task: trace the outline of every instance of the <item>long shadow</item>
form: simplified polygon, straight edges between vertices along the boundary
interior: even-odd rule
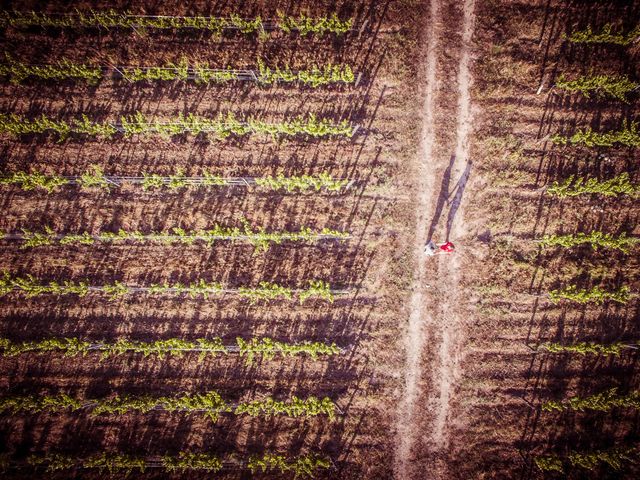
[[[451,173],[455,159],[455,155],[451,155],[449,163],[443,174],[440,191],[439,193],[435,211],[430,226],[427,237],[427,242],[431,241],[436,228],[442,215],[444,207],[447,202],[450,195],[449,192],[449,186],[451,178]]]
[[[453,223],[461,202],[464,191],[471,171],[472,162],[468,160],[464,171],[453,190],[451,194],[455,192],[447,218],[446,237],[446,241],[449,241],[450,234]]]

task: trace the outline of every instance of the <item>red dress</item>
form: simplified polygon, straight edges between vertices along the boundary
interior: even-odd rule
[[[440,246],[440,250],[445,251],[443,252],[449,253],[453,252],[455,249],[455,247],[453,243],[451,242],[446,242],[446,243]]]

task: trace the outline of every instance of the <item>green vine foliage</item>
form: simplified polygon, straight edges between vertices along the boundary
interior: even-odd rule
[[[556,455],[545,455],[541,456],[534,457],[534,462],[539,469],[543,471],[555,472],[564,473],[564,468],[563,463],[560,457]]]
[[[54,175],[45,175],[39,172],[29,173],[20,171],[0,176],[0,185],[16,185],[25,191],[29,191],[37,189],[43,189],[49,193],[56,191],[61,186],[68,184],[68,180],[60,176]]]
[[[89,9],[84,11],[76,10],[72,14],[55,16],[37,12],[3,11],[0,16],[0,26],[29,27],[34,26],[64,28],[121,28],[132,29],[142,33],[146,28],[161,29],[195,29],[206,30],[217,36],[227,29],[236,29],[243,34],[264,33],[264,24],[260,16],[249,19],[245,19],[236,14],[231,14],[229,18],[194,16],[190,17],[170,16],[149,17],[135,15],[129,12],[118,12],[112,9],[103,11]],[[343,34],[352,28],[353,19],[340,20],[334,12],[331,16],[311,17],[304,15],[295,18],[278,11],[278,19],[277,26],[282,32],[289,33],[296,32],[303,36],[310,34],[321,36],[326,33]]]
[[[596,343],[592,342],[581,342],[569,345],[565,345],[555,342],[549,342],[541,344],[538,348],[540,350],[545,350],[552,353],[577,353],[583,355],[611,355],[620,356],[623,350],[627,349],[636,348],[640,343],[636,341],[634,342],[617,342],[609,344]]]
[[[221,470],[223,466],[222,460],[217,456],[208,454],[187,452],[180,452],[177,457],[168,456],[164,456],[162,460],[162,464],[167,471],[172,473],[177,472],[183,473],[192,470],[205,471],[215,473]]]
[[[266,359],[271,359],[278,355],[285,357],[305,354],[316,360],[319,355],[336,355],[342,352],[333,342],[331,345],[320,342],[311,342],[307,341],[293,344],[276,341],[267,337],[259,339],[253,338],[248,341],[238,337],[236,340],[239,350],[240,355],[246,357],[247,364],[252,364],[257,354]]]
[[[632,248],[640,242],[640,238],[630,237],[623,233],[616,237],[610,234],[599,231],[594,231],[589,233],[583,233],[560,235],[546,235],[538,241],[542,248],[557,246],[561,246],[567,248],[586,244],[591,246],[595,251],[600,247],[619,250],[626,254],[630,253]]]
[[[260,301],[266,301],[280,299],[292,299],[294,290],[274,283],[266,282],[260,282],[259,287],[248,287],[242,286],[235,290],[225,289],[222,284],[214,282],[208,282],[203,279],[188,284],[176,283],[151,284],[147,287],[132,287],[117,281],[113,283],[90,287],[87,282],[81,282],[65,281],[61,283],[54,281],[42,283],[31,275],[23,277],[14,277],[5,270],[0,277],[0,296],[16,291],[30,297],[48,294],[57,295],[65,295],[72,294],[84,297],[91,291],[106,294],[109,299],[113,300],[136,291],[141,291],[153,295],[186,295],[192,298],[202,297],[207,300],[211,295],[218,295],[226,292],[235,293],[242,298],[247,298],[252,305]],[[298,296],[301,303],[312,297],[317,297],[324,300],[332,302],[334,297],[329,284],[321,281],[311,280],[309,288],[298,291]]]
[[[77,466],[78,462],[76,458],[60,454],[53,453],[42,456],[34,455],[30,455],[27,459],[27,463],[35,467],[42,466],[46,466],[46,472],[50,473],[53,472],[75,468]]]
[[[159,66],[143,67],[113,67],[129,83],[156,81],[187,81],[192,80],[197,84],[222,83],[239,80],[238,70],[228,68],[215,68],[205,62],[190,63],[186,58],[182,58],[177,63],[171,62]],[[105,67],[75,63],[67,59],[63,59],[51,65],[33,65],[17,61],[6,53],[6,62],[0,64],[0,76],[9,77],[12,83],[19,84],[29,77],[47,80],[83,80],[94,86],[108,75],[109,70]],[[257,81],[262,84],[272,84],[278,82],[288,83],[297,82],[314,88],[337,83],[352,84],[355,80],[355,76],[350,66],[329,64],[320,66],[314,65],[308,69],[302,69],[294,72],[287,64],[282,70],[279,66],[268,67],[262,59],[258,59]]]
[[[611,301],[623,304],[627,303],[631,296],[630,288],[625,286],[613,291],[606,291],[597,286],[591,289],[578,289],[576,285],[571,285],[562,289],[549,291],[550,298],[553,303],[557,303],[563,299],[583,304],[594,303],[600,305],[607,301]]]
[[[10,357],[32,352],[40,354],[54,351],[61,352],[67,357],[84,356],[91,352],[100,352],[102,360],[130,353],[142,354],[146,357],[153,355],[161,359],[169,356],[181,358],[188,352],[197,352],[201,360],[208,356],[215,356],[219,354],[228,354],[229,350],[224,344],[221,338],[217,337],[206,339],[202,338],[190,341],[175,338],[147,342],[122,339],[112,342],[101,341],[93,343],[76,338],[51,338],[37,341],[14,342],[9,339],[0,337],[0,355]],[[246,357],[247,364],[252,364],[257,355],[267,359],[272,359],[276,356],[288,357],[306,355],[315,360],[320,356],[338,355],[342,350],[334,344],[306,341],[298,343],[292,343],[276,341],[267,337],[245,340],[239,337],[235,340],[241,357]]]
[[[339,191],[348,185],[349,180],[339,180],[333,179],[327,172],[323,172],[316,176],[311,176],[307,175],[286,177],[282,174],[277,175],[276,177],[268,176],[254,179],[258,186],[272,190],[278,190],[283,189],[289,192],[299,191],[300,192],[305,192],[311,189],[318,191],[324,189],[328,191]]]
[[[113,452],[104,452],[84,459],[57,453],[50,453],[43,455],[30,455],[27,459],[27,464],[36,467],[46,467],[47,473],[78,468],[105,470],[112,474],[129,475],[133,473],[143,473],[152,465],[157,466],[157,460]],[[247,466],[252,473],[274,471],[285,473],[294,472],[294,478],[303,477],[312,478],[318,469],[329,469],[331,464],[330,460],[313,454],[303,455],[289,459],[283,456],[267,453],[263,455],[248,457]],[[223,468],[223,459],[213,454],[182,451],[175,456],[167,455],[161,457],[160,466],[170,473],[186,473],[190,471],[200,471],[212,473],[218,473]],[[228,461],[233,462],[238,462],[234,455],[230,455]],[[7,457],[7,464],[11,460]]]
[[[216,241],[227,240],[248,242],[256,248],[256,252],[266,252],[271,244],[280,244],[284,242],[303,242],[312,243],[328,237],[343,240],[349,238],[349,233],[326,228],[316,231],[304,226],[299,231],[281,232],[267,232],[261,227],[253,228],[243,219],[244,229],[214,225],[211,229],[190,231],[179,228],[174,228],[160,232],[143,233],[138,231],[126,231],[121,229],[117,232],[100,232],[93,234],[85,231],[75,234],[59,234],[47,226],[43,232],[35,232],[24,229],[20,234],[12,234],[12,240],[22,242],[21,248],[25,249],[57,244],[62,245],[91,245],[97,242],[109,244],[130,242],[143,243],[177,244],[192,245],[196,243],[203,243],[210,247]]]
[[[131,412],[146,413],[156,410],[186,413],[198,413],[215,422],[222,413],[230,413],[238,416],[242,415],[271,417],[282,415],[293,417],[312,417],[324,414],[332,420],[335,416],[335,404],[327,397],[320,399],[313,396],[303,399],[293,396],[289,400],[279,401],[269,397],[264,399],[238,403],[234,405],[226,401],[215,391],[209,391],[204,393],[186,394],[171,397],[163,396],[158,397],[144,396],[116,396],[99,399],[77,399],[65,394],[36,396],[8,396],[0,397],[0,412],[31,412],[36,413],[45,411],[54,413],[68,411],[74,412],[83,409],[91,409],[91,416],[108,415],[121,415]]]
[[[612,147],[616,145],[621,145],[629,147],[640,147],[640,135],[638,131],[638,122],[632,122],[630,125],[625,121],[621,130],[601,133],[593,131],[590,127],[584,130],[579,129],[575,134],[569,137],[560,134],[556,134],[551,137],[552,142],[559,145],[583,145],[587,147]]]
[[[627,46],[634,42],[640,35],[640,24],[633,30],[626,34],[613,32],[613,28],[611,24],[607,24],[598,32],[594,32],[592,27],[588,26],[585,30],[578,30],[571,33],[567,38],[571,43],[598,44],[611,44]]]
[[[632,81],[627,76],[612,75],[597,75],[583,76],[579,77],[574,80],[568,80],[563,73],[555,83],[556,87],[571,92],[578,92],[588,99],[592,93],[601,98],[609,96],[622,101],[627,102],[627,95],[640,87],[640,84]]]
[[[631,462],[635,460],[634,456],[637,452],[636,448],[618,447],[613,449],[585,452],[569,451],[566,459],[571,466],[583,468],[590,471],[594,470],[602,463],[606,464],[614,470],[618,471],[622,469],[625,462]],[[561,473],[565,473],[565,468],[561,457],[556,454],[535,457],[534,461],[537,467],[543,471],[553,471]]]
[[[349,84],[354,83],[355,77],[353,71],[349,65],[334,65],[330,63],[321,67],[316,65],[309,70],[302,70],[295,72],[287,65],[282,69],[278,66],[272,67],[267,66],[261,59],[258,59],[258,82],[264,84],[272,84],[280,82],[286,83],[299,82],[305,85],[315,88],[330,84],[342,83]]]
[[[264,189],[273,191],[282,190],[289,192],[306,192],[310,190],[319,191],[323,189],[330,191],[338,191],[348,186],[349,180],[335,179],[325,171],[315,176],[304,175],[300,176],[285,176],[281,173],[277,176],[258,177],[254,179],[257,186]],[[159,189],[177,190],[183,188],[197,188],[228,185],[228,183],[224,178],[204,171],[201,177],[187,177],[182,170],[178,169],[175,174],[167,176],[142,172],[143,177],[140,184],[144,191]],[[42,189],[50,193],[59,190],[59,187],[72,184],[70,179],[56,175],[48,175],[38,172],[28,173],[24,171],[0,175],[0,185],[14,185],[26,191],[37,189]],[[118,186],[110,177],[105,175],[101,167],[94,165],[75,181],[82,189],[91,189],[95,188],[108,189]]]
[[[222,141],[232,135],[241,136],[252,134],[264,134],[272,137],[304,135],[317,138],[331,136],[341,136],[352,137],[355,129],[346,119],[336,124],[327,118],[319,119],[313,114],[280,122],[268,122],[252,117],[245,119],[239,119],[231,111],[213,118],[202,117],[192,114],[184,115],[180,113],[178,117],[163,121],[156,121],[148,118],[139,111],[130,116],[121,116],[119,125],[108,123],[91,122],[85,115],[69,123],[61,120],[52,120],[44,115],[34,120],[26,119],[14,114],[0,114],[0,133],[16,135],[45,133],[51,131],[56,133],[60,141],[64,141],[71,133],[110,138],[120,131],[126,137],[137,135],[158,135],[167,138],[188,133],[193,135],[206,134],[211,135]]]
[[[110,474],[120,473],[129,474],[136,470],[143,474],[147,466],[144,458],[130,456],[128,455],[103,453],[103,454],[90,458],[82,462],[82,467],[87,468],[96,468],[101,472],[105,470]]]
[[[612,388],[604,392],[585,397],[580,397],[576,396],[564,401],[550,401],[543,403],[541,407],[543,411],[564,411],[568,410],[583,411],[588,410],[606,412],[614,408],[632,408],[636,409],[640,408],[640,391],[633,391],[626,395],[619,395],[616,388]]]
[[[265,454],[260,456],[254,456],[250,457],[247,466],[253,474],[260,472],[264,473],[274,471],[284,474],[290,472],[294,472],[294,478],[301,477],[305,477],[313,478],[315,472],[319,469],[326,469],[330,468],[331,464],[328,458],[322,458],[315,455],[307,455],[299,457],[292,461],[281,455],[269,454]]]
[[[319,35],[323,35],[327,32],[338,34],[343,34],[350,30],[353,24],[352,20],[341,21],[334,12],[330,17],[320,17],[314,18],[301,14],[298,18],[289,16],[278,10],[278,25],[281,30],[286,33],[299,32],[300,36],[305,36],[311,33]]]
[[[5,76],[10,78],[11,83],[15,84],[19,84],[29,77],[35,77],[50,80],[82,79],[93,85],[97,84],[103,75],[102,69],[98,67],[74,63],[67,59],[63,59],[51,65],[46,65],[42,66],[25,64],[17,61],[7,53],[5,53],[5,63],[0,63],[0,76]]]
[[[628,173],[625,172],[609,180],[601,181],[595,178],[588,178],[572,176],[562,182],[554,182],[547,190],[548,194],[562,198],[571,197],[587,194],[597,194],[605,196],[614,197],[622,195],[628,195],[637,197],[640,192],[640,188],[636,185],[632,184]]]

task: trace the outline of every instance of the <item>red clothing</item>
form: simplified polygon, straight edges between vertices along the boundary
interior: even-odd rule
[[[446,242],[446,243],[440,246],[439,248],[443,251],[449,253],[453,252],[455,249],[455,247],[453,243],[451,242]]]

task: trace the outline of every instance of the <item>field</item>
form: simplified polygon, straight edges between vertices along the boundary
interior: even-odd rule
[[[6,59],[2,79],[2,256],[2,335],[0,435],[6,478],[42,476],[60,478],[131,474],[137,478],[198,477],[243,478],[247,477],[384,478],[391,474],[394,437],[389,436],[400,379],[388,366],[400,368],[401,300],[409,272],[405,253],[404,211],[396,197],[413,131],[405,81],[413,74],[413,33],[400,5],[368,2],[299,2],[292,8],[283,1],[239,6],[226,2],[161,3],[95,2],[71,5],[82,11],[130,10],[134,14],[265,19],[265,32],[228,29],[217,33],[203,28],[46,25],[3,24]],[[337,18],[353,22],[346,32],[305,33],[271,28],[279,9],[296,18]],[[179,65],[259,72],[259,63],[285,73],[275,82],[240,78],[205,81],[192,70],[180,78]],[[65,2],[13,2],[7,12],[72,12]],[[298,133],[285,123],[315,117],[348,132],[325,135],[319,125]],[[171,129],[190,114],[224,123],[232,132],[227,136],[212,124]],[[330,82],[304,82],[290,72],[324,72],[329,65],[340,67]],[[150,124],[123,129],[139,111]],[[256,121],[246,133],[238,123]],[[45,115],[46,129],[33,125]],[[306,403],[293,410],[294,396]],[[280,133],[262,127],[280,124]],[[163,67],[169,70],[144,70],[139,67]]]
[[[20,1],[3,8],[0,23],[6,57],[0,60],[0,195],[3,212],[0,222],[0,466],[3,478],[120,478],[533,479],[634,479],[640,476],[638,254],[640,6],[634,1],[569,2],[557,0],[303,1],[214,2]],[[423,250],[427,242],[455,242],[455,252],[429,257]]]

